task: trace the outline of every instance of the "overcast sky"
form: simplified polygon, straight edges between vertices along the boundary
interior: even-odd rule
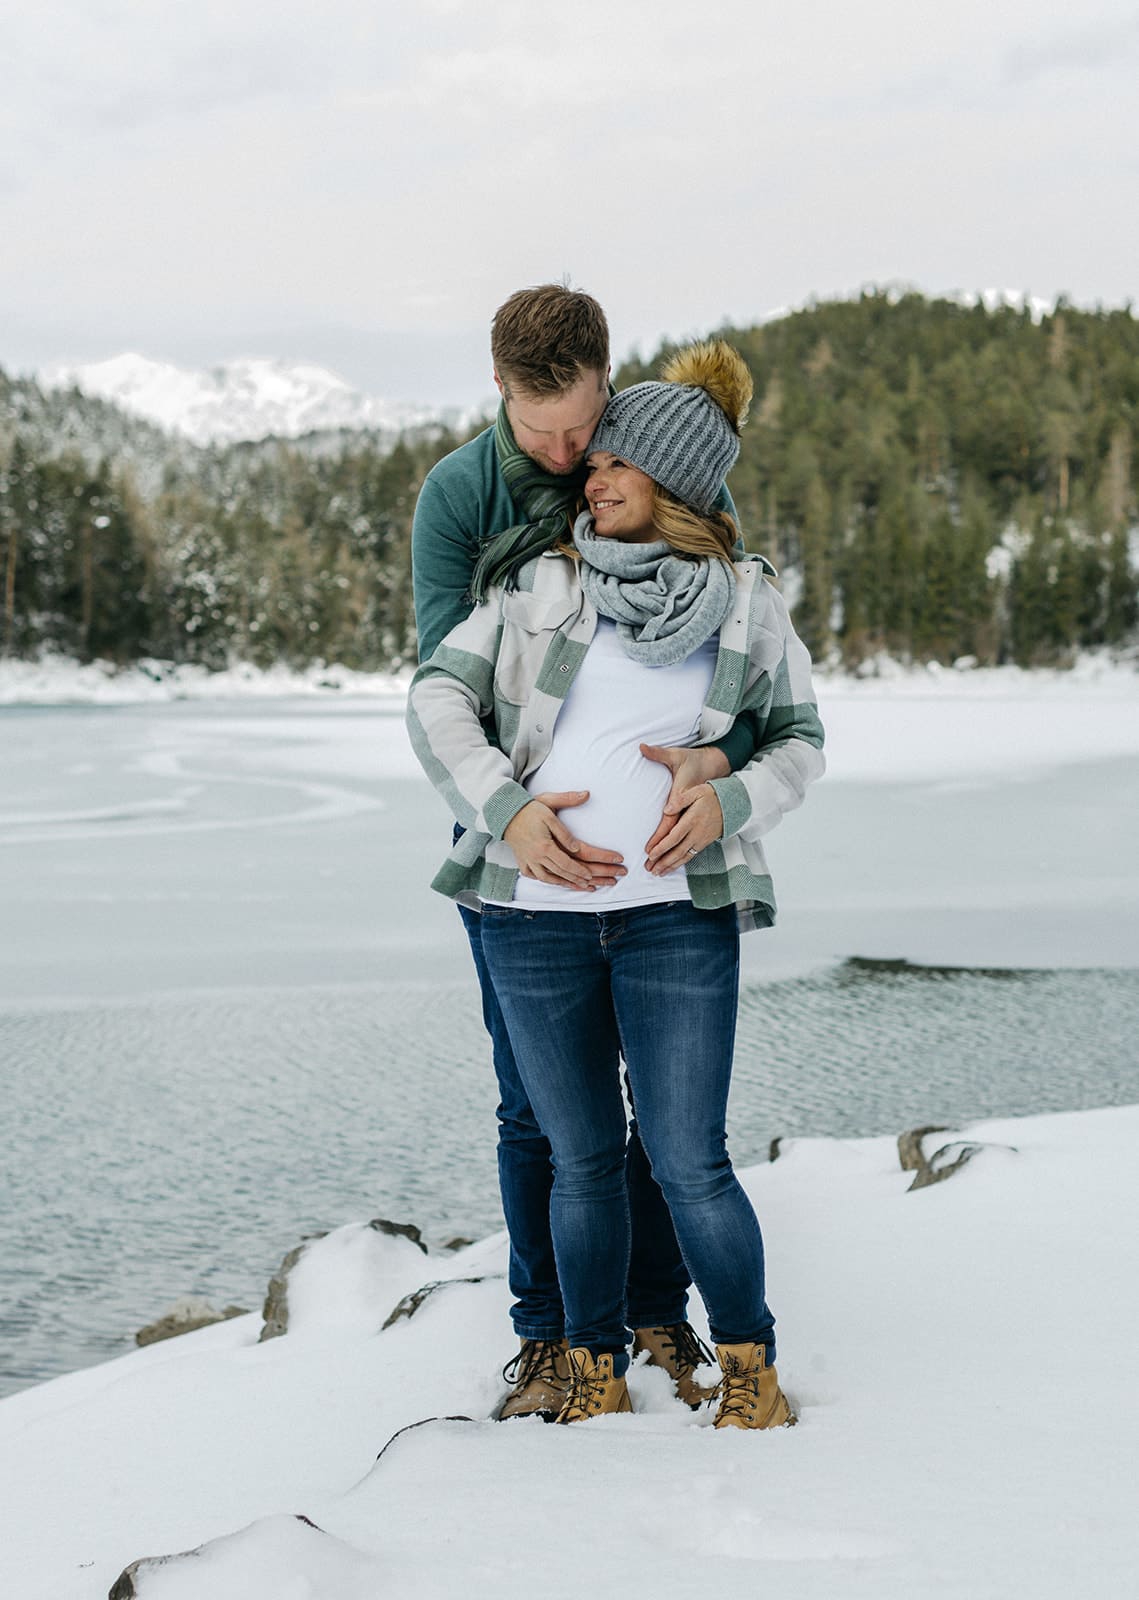
[[[781,5],[758,0],[583,0],[557,7],[535,0],[245,0],[0,0],[0,365],[16,371],[59,359],[94,360],[129,349],[190,364],[258,353],[323,361],[363,387],[398,399],[468,403],[488,393],[487,322],[513,288],[567,275],[606,305],[617,353],[840,293],[870,282],[908,281],[930,292],[1003,288],[1116,305],[1139,293],[1139,4],[1089,0],[1087,12],[1042,0],[803,0]]]

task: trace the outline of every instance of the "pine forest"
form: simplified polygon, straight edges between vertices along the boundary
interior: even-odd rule
[[[774,561],[797,624],[817,659],[856,668],[885,653],[903,662],[1067,665],[1082,648],[1134,646],[1139,632],[1139,531],[1134,471],[1139,435],[1139,323],[1128,309],[1087,311],[1059,303],[1049,315],[875,290],[851,301],[823,302],[755,327],[716,329],[742,352],[755,378],[755,397],[731,483],[746,545]],[[145,657],[207,665],[327,662],[380,671],[415,660],[409,535],[417,490],[432,463],[462,441],[440,429],[422,429],[395,442],[360,432],[201,450],[76,393],[51,393],[0,372],[0,653],[32,657],[45,650],[125,664]],[[615,373],[618,388],[655,374],[668,348]]]

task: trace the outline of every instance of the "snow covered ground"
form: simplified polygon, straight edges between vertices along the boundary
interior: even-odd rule
[[[312,1247],[292,1280],[292,1331],[259,1345],[260,1318],[241,1318],[25,1392],[0,1403],[0,1590],[27,1600],[97,1600],[136,1558],[197,1554],[140,1566],[133,1591],[146,1600],[367,1600],[405,1594],[424,1600],[507,1600],[773,1594],[784,1600],[913,1600],[913,1596],[1120,1600],[1134,1593],[1139,1545],[1133,1498],[1139,1461],[1139,1373],[1131,1350],[1139,1303],[1134,1224],[1139,1107],[981,1124],[946,1136],[986,1145],[948,1181],[911,1194],[892,1139],[795,1142],[744,1178],[766,1228],[771,1299],[779,1317],[780,1372],[801,1413],[798,1428],[757,1435],[717,1433],[673,1398],[659,1373],[633,1369],[634,1414],[560,1430],[537,1423],[441,1422],[387,1440],[422,1417],[484,1414],[497,1395],[496,1368],[509,1353],[502,1236],[440,1260],[356,1225]],[[379,1329],[399,1297],[427,1279],[468,1279],[430,1297],[412,1319]]]
[[[0,705],[110,705],[171,702],[177,700],[225,701],[239,699],[272,699],[345,694],[403,698],[412,674],[365,674],[341,667],[318,664],[301,673],[279,666],[264,670],[244,663],[216,673],[197,666],[149,660],[121,669],[104,660],[83,664],[64,656],[46,654],[36,660],[0,659]]]
[[[211,700],[329,695],[403,696],[410,680],[410,670],[393,674],[358,672],[341,666],[317,664],[299,673],[279,665],[265,670],[243,663],[215,673],[200,667],[147,659],[124,669],[102,660],[82,665],[71,658],[47,653],[36,660],[0,659],[0,705],[124,704],[188,699]],[[1094,653],[1081,656],[1071,670],[1024,670],[1016,667],[974,668],[965,664],[949,669],[935,665],[906,668],[886,657],[866,664],[862,674],[854,676],[817,674],[819,685],[828,696],[866,700],[977,699],[1010,699],[1032,702],[1101,699],[1139,701],[1139,666]]]

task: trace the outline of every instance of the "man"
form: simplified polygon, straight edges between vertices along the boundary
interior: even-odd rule
[[[584,455],[609,397],[609,336],[604,312],[592,297],[556,283],[516,292],[499,308],[492,325],[493,378],[502,399],[496,424],[437,463],[423,483],[412,524],[413,576],[420,658],[423,662],[485,592],[565,532],[584,482]],[[522,1087],[507,1032],[482,956],[479,914],[461,907],[482,991],[484,1021],[492,1042],[500,1093],[498,1161],[502,1203],[510,1239],[509,1279],[520,1352],[503,1372],[511,1387],[494,1415],[557,1414],[568,1388],[563,1309],[549,1227],[552,1172],[549,1147]],[[688,1278],[662,1194],[653,1179],[634,1124],[627,1151],[627,1180],[634,1239],[628,1279],[628,1317],[638,1350],[671,1373],[682,1399],[695,1406],[711,1393],[694,1383],[693,1370],[710,1357],[686,1320]],[[582,791],[539,795],[517,813],[503,835],[525,876],[590,892],[591,887],[614,884],[626,871],[618,853],[575,837],[558,815],[589,798]],[[744,764],[755,750],[751,727],[737,725],[723,748],[661,750],[644,746],[646,755],[669,766],[674,782],[652,847],[665,841],[692,788]]]

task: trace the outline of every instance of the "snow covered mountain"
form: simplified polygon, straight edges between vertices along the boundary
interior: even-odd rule
[[[76,387],[200,445],[260,440],[267,437],[296,438],[308,433],[345,429],[364,429],[394,434],[406,429],[436,425],[461,426],[466,418],[457,410],[445,411],[395,402],[360,393],[331,371],[311,364],[271,359],[239,359],[208,369],[187,369],[132,353],[93,364],[44,368],[38,376],[43,386],[54,389]]]

